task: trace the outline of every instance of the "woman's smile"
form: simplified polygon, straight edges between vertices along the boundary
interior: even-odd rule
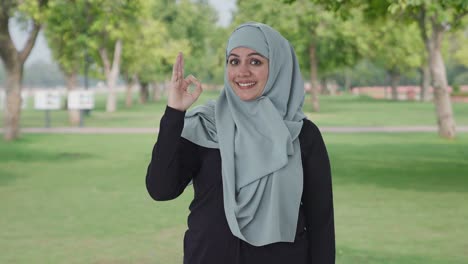
[[[249,89],[253,87],[256,83],[257,82],[236,82],[240,87],[240,89]]]

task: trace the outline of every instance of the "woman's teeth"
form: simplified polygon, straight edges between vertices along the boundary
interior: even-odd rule
[[[254,82],[250,82],[252,83],[238,83],[239,86],[244,87],[252,86],[256,83]]]

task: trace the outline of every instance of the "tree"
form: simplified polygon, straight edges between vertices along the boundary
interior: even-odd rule
[[[23,1],[5,0],[0,5],[0,56],[3,62],[4,67],[6,71],[6,98],[7,100],[4,115],[4,139],[10,141],[18,138],[20,131],[20,126],[19,128],[21,109],[21,92],[24,64],[30,53],[34,45],[39,32],[41,28],[42,17],[47,5],[47,0],[27,0]],[[15,16],[20,17],[30,28],[29,35],[23,48],[18,50],[12,40],[9,30],[9,23]]]
[[[453,0],[437,1],[433,0],[421,1],[412,1],[394,0],[389,2],[388,9],[391,14],[404,15],[410,20],[414,20],[419,21],[421,35],[425,45],[429,58],[432,81],[432,85],[434,90],[434,101],[436,108],[439,135],[445,138],[454,138],[456,134],[456,126],[451,103],[448,87],[446,69],[442,54],[442,42],[444,37],[444,33],[452,27],[458,27],[463,17],[468,14],[468,3],[463,0]],[[426,17],[428,22],[426,23]]]
[[[428,17],[430,25],[429,28],[424,24],[420,23],[420,28],[429,58],[432,81],[432,85],[434,90],[434,102],[436,107],[439,135],[445,138],[454,138],[456,134],[456,126],[449,93],[447,88],[448,84],[447,81],[445,64],[443,60],[441,47],[444,33],[450,29],[450,26],[456,26],[468,12],[468,3],[463,0],[429,1],[411,1],[408,5],[400,0],[395,0],[389,7],[390,11],[394,13],[400,12],[409,16],[414,16],[414,14],[421,14],[420,17]]]
[[[107,82],[108,93],[106,107],[106,112],[112,112],[116,111],[117,105],[117,100],[115,88],[120,71],[121,56],[125,38],[127,33],[138,27],[138,19],[139,14],[142,10],[142,0],[121,0],[117,1],[105,0],[88,0],[89,4],[88,12],[89,18],[89,40],[88,44],[93,52],[91,54],[102,69]]]
[[[126,105],[130,106],[132,102],[132,96],[131,89],[137,81],[140,83],[140,103],[146,103],[149,99],[149,88],[150,84],[157,88],[158,86],[157,82],[164,81],[170,73],[172,69],[172,64],[176,57],[179,51],[183,51],[186,55],[190,53],[189,43],[186,39],[176,40],[170,36],[167,24],[153,14],[153,10],[160,8],[160,1],[153,2],[144,2],[138,17],[138,26],[131,31],[126,33],[125,38],[126,48],[123,52],[122,57],[122,71],[127,82],[127,92]],[[156,95],[161,91],[154,90]]]
[[[421,41],[418,37],[418,27],[414,24],[406,25],[390,20],[384,20],[369,25],[372,36],[369,40],[371,48],[369,50],[369,56],[375,63],[385,69],[389,75],[392,91],[392,99],[397,101],[398,97],[397,89],[402,74],[417,68],[421,63],[422,60],[420,51],[422,47]]]
[[[222,79],[225,60],[224,50],[226,41],[227,31],[216,25],[217,19],[217,14],[213,7],[205,0],[198,0],[194,1],[186,0],[177,1],[171,0],[163,0],[161,3],[163,7],[157,6],[154,10],[154,16],[162,21],[166,24],[170,35],[171,39],[179,41],[186,41],[188,45],[186,49],[190,50],[190,57],[186,57],[185,63],[186,72],[194,75],[201,80],[206,82],[221,81]]]
[[[376,1],[372,0],[362,1],[318,0],[309,0],[320,3],[335,11],[344,12],[351,6],[359,6],[364,5],[366,13],[371,17],[388,16],[394,19],[399,18],[403,18],[409,21],[414,21],[418,22],[422,38],[428,55],[433,88],[439,134],[442,137],[451,139],[455,137],[456,133],[456,127],[450,97],[447,88],[447,78],[446,69],[441,50],[442,42],[446,31],[460,27],[462,20],[468,13],[468,2],[464,0],[396,0]]]
[[[88,23],[87,9],[89,9],[89,3],[86,1],[73,1],[51,0],[49,4],[49,14],[47,18],[45,29],[45,34],[54,59],[56,60],[65,76],[67,90],[71,91],[77,88],[78,75],[83,67],[87,58],[88,42],[89,41],[87,33]],[[70,125],[75,126],[79,125],[80,121],[80,110],[68,109]]]
[[[250,20],[254,20],[271,25],[279,31],[293,44],[302,69],[309,72],[311,85],[311,102],[314,111],[319,111],[319,103],[318,96],[320,75],[324,77],[334,71],[354,65],[361,56],[361,52],[360,42],[351,21],[344,21],[328,12],[321,6],[306,0],[299,0],[290,4],[269,0],[267,1],[239,1],[238,6],[238,10],[235,16],[236,23],[241,23]],[[359,20],[359,13],[355,19]]]

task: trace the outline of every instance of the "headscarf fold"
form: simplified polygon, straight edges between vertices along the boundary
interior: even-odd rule
[[[226,69],[224,80],[224,88],[217,100],[196,108],[186,113],[182,136],[198,145],[210,148],[219,148],[221,155],[224,210],[232,234],[255,246],[261,246],[277,242],[294,242],[303,185],[303,173],[299,140],[299,136],[305,116],[302,110],[304,99],[304,85],[295,53],[288,41],[272,28],[262,23],[249,22],[236,28],[229,39],[226,51],[226,59],[234,48],[246,47],[257,51],[269,60],[269,72],[267,82],[261,97],[250,101],[242,101],[235,93],[230,85]]]

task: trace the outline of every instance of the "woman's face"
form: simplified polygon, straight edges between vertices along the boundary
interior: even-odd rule
[[[232,50],[228,57],[227,66],[228,81],[235,93],[241,100],[246,101],[254,100],[255,99],[262,95],[264,89],[268,79],[269,68],[268,63],[268,59],[264,57],[254,50],[243,47],[239,47]]]

